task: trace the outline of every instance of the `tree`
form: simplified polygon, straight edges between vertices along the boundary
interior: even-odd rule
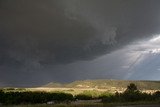
[[[122,95],[124,99],[124,101],[132,101],[130,102],[134,101],[138,101],[142,99],[141,98],[140,96],[142,95],[140,91],[138,90],[136,85],[134,83],[130,83],[127,87],[127,88],[123,94]]]
[[[130,83],[127,87],[126,91],[130,91],[133,92],[138,91],[137,87],[134,83]]]

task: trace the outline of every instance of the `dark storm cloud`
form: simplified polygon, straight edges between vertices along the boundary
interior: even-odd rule
[[[17,79],[17,76],[22,77],[29,77],[30,72],[40,72],[37,80],[43,76],[40,75],[45,75],[45,69],[47,66],[59,64],[66,64],[77,61],[82,60],[91,60],[97,57],[110,52],[124,46],[129,43],[135,40],[144,38],[150,36],[150,35],[159,33],[160,23],[159,5],[160,1],[158,0],[86,0],[19,0],[0,0],[0,60],[1,74],[6,76],[1,80],[4,81],[15,80],[16,82],[22,79]],[[46,73],[52,72],[57,73],[56,70],[50,70]]]

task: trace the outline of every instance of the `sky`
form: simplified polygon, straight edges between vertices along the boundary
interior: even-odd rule
[[[160,80],[160,5],[160,0],[0,0],[0,86],[12,86],[23,87],[40,86],[52,82],[68,83],[76,80],[97,79],[112,79],[135,80]]]

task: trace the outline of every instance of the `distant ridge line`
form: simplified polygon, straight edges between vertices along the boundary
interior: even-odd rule
[[[119,80],[109,79],[111,80],[103,79],[99,79],[95,80],[80,80],[65,84],[58,83],[56,82],[52,82],[47,84],[41,87],[56,88],[94,88],[103,89],[114,88],[112,87],[117,88],[126,88],[128,84],[129,85],[131,83],[132,83],[136,84],[139,89],[144,90],[142,89],[147,90],[160,90],[160,81],[156,81],[144,80]]]

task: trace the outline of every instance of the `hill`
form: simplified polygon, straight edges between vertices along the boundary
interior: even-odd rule
[[[76,81],[71,83],[65,84],[56,83],[52,82],[43,86],[43,87],[54,88],[88,88],[103,89],[123,89],[127,87],[130,83],[133,83],[137,85],[138,89],[143,90],[159,90],[160,88],[160,81],[138,81],[122,80],[83,80],[81,81]]]

